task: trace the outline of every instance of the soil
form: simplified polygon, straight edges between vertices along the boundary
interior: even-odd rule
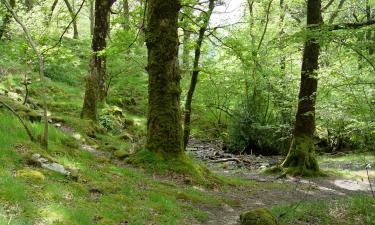
[[[221,195],[228,199],[232,199],[237,205],[222,204],[220,207],[206,206],[199,206],[205,211],[209,212],[210,218],[207,224],[218,225],[232,225],[239,224],[239,215],[243,212],[252,209],[262,207],[270,208],[276,205],[285,204],[290,204],[292,208],[302,202],[306,202],[335,199],[362,192],[370,194],[371,189],[367,179],[357,179],[353,178],[349,179],[336,176],[330,176],[314,178],[303,178],[287,176],[279,180],[277,176],[263,174],[262,171],[266,168],[277,164],[281,162],[282,156],[240,155],[235,155],[222,151],[222,143],[217,141],[192,140],[188,147],[188,152],[192,155],[206,163],[212,171],[224,175],[236,176],[254,181],[259,183],[250,190],[243,190],[234,188],[227,192],[211,192],[212,195]],[[335,162],[336,167],[350,169],[358,173],[358,165],[353,164],[353,168],[343,161],[341,165],[336,165],[341,162]],[[228,159],[240,159],[231,161],[221,162]],[[375,173],[372,169],[370,175]],[[331,166],[329,165],[322,165],[325,167]]]

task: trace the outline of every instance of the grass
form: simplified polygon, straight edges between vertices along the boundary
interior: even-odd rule
[[[279,215],[286,212],[286,216],[282,217],[281,222],[286,225],[291,224],[291,225],[306,224],[333,225],[370,225],[374,224],[375,218],[375,200],[367,195],[356,195],[349,197],[327,201],[328,200],[313,202],[303,202],[296,207],[298,208],[288,205],[282,205],[274,207],[272,210],[275,215]]]
[[[192,204],[205,204],[218,205],[222,202],[231,202],[230,200],[217,196],[208,195],[201,190],[193,188],[191,184],[179,184],[172,181],[159,180],[130,167],[121,167],[108,162],[98,163],[92,155],[79,149],[70,148],[65,145],[68,136],[53,127],[50,128],[50,148],[48,152],[40,149],[38,145],[31,143],[17,120],[6,111],[0,110],[1,121],[0,126],[0,166],[0,206],[0,222],[11,220],[10,224],[31,224],[35,223],[54,224],[118,224],[122,222],[132,224],[190,224],[194,221],[203,222],[208,219],[207,213],[196,208]],[[73,181],[59,174],[36,167],[31,167],[26,164],[27,155],[33,152],[37,152],[48,157],[72,170],[77,170],[79,181]],[[27,168],[39,172],[44,175],[45,179],[37,180],[22,176],[13,175]],[[183,166],[171,163],[179,170],[191,169],[196,164],[187,164]],[[33,132],[40,132],[42,124],[36,123],[32,125]],[[89,192],[94,189],[101,193]],[[24,146],[21,151],[17,146]]]

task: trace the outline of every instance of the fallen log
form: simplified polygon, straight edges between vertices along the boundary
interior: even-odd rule
[[[218,163],[227,162],[234,161],[238,163],[242,163],[242,161],[240,159],[236,158],[227,158],[225,159],[220,159],[210,161],[213,163]]]

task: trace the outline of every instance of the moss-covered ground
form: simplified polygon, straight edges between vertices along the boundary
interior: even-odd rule
[[[17,119],[5,107],[0,107],[0,224],[20,225],[43,224],[87,225],[96,224],[110,225],[129,224],[135,225],[148,224],[230,224],[238,220],[242,211],[258,207],[270,207],[275,216],[287,213],[280,219],[283,224],[374,224],[374,201],[364,192],[349,197],[332,195],[311,196],[305,199],[296,193],[295,184],[271,180],[260,182],[250,178],[215,174],[209,171],[205,164],[189,156],[174,161],[166,160],[143,149],[145,133],[145,119],[147,99],[147,75],[142,71],[144,59],[134,58],[141,61],[141,65],[117,63],[125,68],[127,76],[120,75],[115,76],[109,94],[108,103],[100,110],[98,124],[79,119],[89,52],[84,52],[79,49],[88,49],[87,40],[79,41],[70,40],[47,57],[46,68],[48,104],[51,119],[48,150],[44,150],[36,143],[30,141],[24,129]],[[6,71],[0,75],[0,92],[2,100],[5,100],[21,114],[36,137],[42,133],[42,126],[36,115],[40,114],[40,85],[33,61],[28,63],[20,61],[17,57],[21,55],[19,46],[24,44],[22,39],[17,38],[0,46],[0,52],[8,52],[0,60],[1,71]],[[66,176],[40,167],[31,162],[31,157],[35,152],[54,162],[59,163],[72,172],[72,176]],[[32,80],[29,88],[29,101],[26,107],[21,105],[26,91],[22,84],[25,74]],[[109,64],[110,74],[116,74],[123,69]],[[328,168],[336,158],[327,157],[320,160],[323,164],[328,162]],[[299,192],[310,191],[308,184],[302,187]],[[357,161],[352,158],[342,161]],[[88,151],[85,146],[94,149]],[[301,198],[303,202],[298,204]]]

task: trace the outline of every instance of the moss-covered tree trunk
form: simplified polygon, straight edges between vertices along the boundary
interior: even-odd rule
[[[193,66],[193,70],[190,84],[185,103],[184,127],[184,148],[186,148],[189,140],[191,128],[191,121],[192,103],[193,97],[198,80],[199,70],[199,64],[201,53],[201,49],[205,33],[209,24],[209,21],[215,6],[215,0],[210,0],[209,3],[209,8],[207,12],[202,12],[203,16],[203,23],[199,31],[198,39],[197,40],[195,46],[195,53]]]
[[[92,49],[93,53],[90,62],[90,73],[86,80],[86,87],[84,101],[82,110],[81,115],[82,118],[86,118],[96,120],[97,116],[97,107],[98,101],[103,100],[106,92],[105,89],[106,60],[106,56],[98,53],[106,48],[106,39],[109,29],[109,21],[108,21],[111,5],[115,2],[112,0],[95,0],[95,18],[94,31],[92,41]]]
[[[148,150],[159,153],[169,157],[183,155],[183,150],[182,129],[181,122],[180,99],[181,90],[180,87],[180,77],[178,61],[178,48],[179,44],[177,31],[178,27],[178,14],[180,7],[180,0],[148,0],[146,39],[148,54],[148,61],[147,70],[149,75],[148,106],[147,141],[147,146]]]
[[[130,27],[130,17],[129,4],[128,0],[123,0],[123,15],[124,17],[123,28],[125,31],[129,31]]]
[[[182,67],[183,73],[187,73],[189,71],[190,63],[190,50],[189,46],[191,35],[191,31],[184,29],[183,34],[184,34],[183,39],[183,45],[182,62]]]
[[[10,12],[6,12],[6,13],[2,20],[2,25],[0,27],[0,38],[1,40],[8,31],[8,28],[11,21],[12,15]],[[14,0],[10,0],[9,3],[12,8],[14,8],[16,3],[16,1]]]
[[[315,148],[313,139],[313,135],[315,131],[315,106],[318,82],[317,77],[318,61],[320,50],[320,46],[316,38],[310,36],[305,43],[302,66],[301,76],[301,80],[298,105],[292,143],[288,154],[282,166],[286,168],[291,172],[295,174],[307,175],[308,172],[316,173],[319,169],[315,153]],[[321,0],[308,0],[307,5],[307,26],[312,32],[314,26],[320,25],[322,23],[321,10]]]

